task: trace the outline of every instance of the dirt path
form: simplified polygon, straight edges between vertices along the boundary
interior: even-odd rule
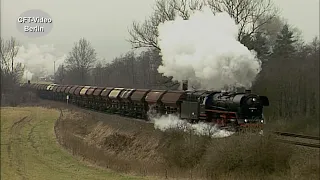
[[[89,179],[110,179],[114,180],[121,179],[141,179],[143,178],[125,176],[101,169],[90,167],[85,162],[81,162],[64,150],[57,144],[54,133],[54,123],[61,113],[57,110],[34,107],[27,107],[25,108],[1,108],[1,179],[20,179],[24,180],[29,179],[35,180],[68,179],[82,179],[80,180]]]

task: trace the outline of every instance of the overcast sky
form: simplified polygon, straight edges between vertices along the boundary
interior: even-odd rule
[[[109,60],[117,56],[130,50],[131,46],[125,39],[129,38],[128,30],[133,20],[138,20],[142,21],[152,13],[152,6],[155,0],[89,0],[91,1],[80,0],[1,0],[1,36],[5,38],[12,36],[16,37],[21,43],[25,45],[29,43],[33,43],[39,45],[48,44],[52,44],[60,51],[65,53],[69,52],[73,45],[79,38],[84,37],[89,40],[96,49],[99,56],[104,57]],[[302,32],[307,42],[316,35],[319,35],[319,0],[276,0],[276,4],[281,8],[283,16],[293,25],[298,27]],[[16,18],[23,12],[31,9],[40,9],[48,13],[53,18],[53,29],[49,35],[38,38],[29,38],[21,34],[16,28]]]

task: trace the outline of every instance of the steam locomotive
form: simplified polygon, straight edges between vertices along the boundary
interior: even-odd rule
[[[252,127],[262,129],[265,122],[263,115],[263,106],[269,106],[269,99],[265,96],[261,96],[254,94],[252,94],[250,90],[246,90],[244,93],[232,92],[208,91],[187,92],[187,97],[183,102],[182,100],[180,119],[188,119],[194,122],[204,121],[206,122],[215,124],[222,128],[228,128],[226,129],[237,131],[244,127]]]
[[[269,101],[267,97],[254,94],[249,90],[242,92],[227,92],[200,90],[188,91],[185,83],[182,90],[177,91],[165,90],[137,89],[132,89],[108,87],[85,86],[73,85],[45,84],[37,84],[25,83],[20,86],[29,91],[35,92],[40,98],[68,102],[86,108],[99,111],[142,119],[149,120],[148,112],[153,111],[160,115],[174,114],[183,119],[193,123],[204,122],[214,124],[221,128],[236,131],[250,127],[261,130],[264,124],[263,110],[264,106],[269,106]]]

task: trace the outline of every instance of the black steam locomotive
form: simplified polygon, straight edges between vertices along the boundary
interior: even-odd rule
[[[215,124],[222,128],[232,129],[236,131],[244,127],[252,127],[260,129],[263,128],[264,121],[263,112],[263,107],[269,105],[269,99],[265,96],[260,96],[247,91],[242,93],[232,92],[210,91],[201,90],[189,91],[184,87],[182,91],[177,91],[142,89],[134,89],[107,87],[86,86],[72,85],[46,84],[36,84],[24,83],[21,88],[33,91],[41,98],[67,102],[83,107],[114,114],[149,120],[148,113],[151,110],[161,115],[175,114],[181,118],[194,123],[201,122],[199,121]]]
[[[231,92],[205,91],[201,91],[187,92],[187,96],[185,100],[181,104],[181,110],[180,119],[187,119],[193,122],[203,121],[215,124],[223,128],[230,128],[234,130],[238,130],[242,127],[251,127],[262,128],[263,124],[264,124],[263,109],[264,106],[269,106],[269,99],[265,96],[259,96],[251,93],[248,89],[246,92],[242,93]]]

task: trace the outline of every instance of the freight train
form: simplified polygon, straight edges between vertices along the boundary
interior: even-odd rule
[[[149,120],[148,113],[151,110],[159,115],[174,114],[183,119],[193,123],[204,122],[214,124],[221,128],[236,131],[250,128],[262,130],[265,121],[263,115],[263,110],[264,106],[269,106],[269,101],[267,97],[254,94],[249,90],[242,92],[224,92],[218,91],[196,90],[192,91],[186,90],[185,83],[183,90],[172,91],[170,90],[133,89],[110,87],[85,86],[77,85],[45,84],[32,84],[30,82],[21,84],[21,88],[35,92],[40,98],[45,99],[67,102],[82,107],[104,112],[142,119]]]

